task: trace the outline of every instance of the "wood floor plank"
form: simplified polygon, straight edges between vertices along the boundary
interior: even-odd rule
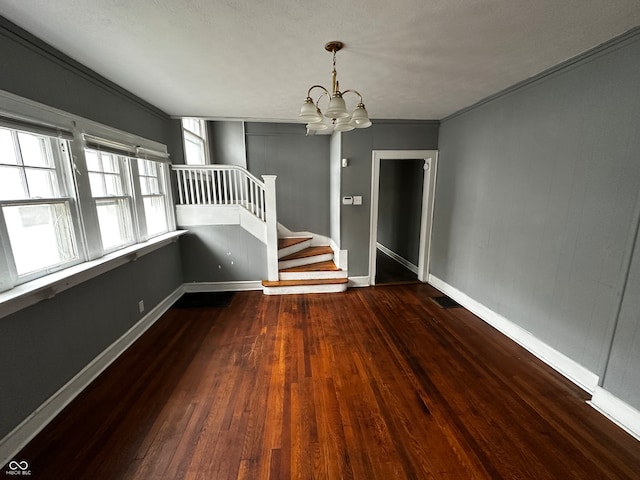
[[[429,298],[440,293],[428,285],[412,284],[377,288],[352,289],[343,294],[264,296],[259,292],[238,292],[227,307],[171,309],[15,457],[28,461],[34,478],[146,479],[452,479],[637,479],[640,468],[640,444],[585,403],[589,396],[525,350],[464,309],[440,309]]]

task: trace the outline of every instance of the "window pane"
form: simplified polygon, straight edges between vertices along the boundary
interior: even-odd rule
[[[111,174],[105,174],[106,194],[109,196],[119,196],[123,195],[123,190],[120,176]]]
[[[13,141],[13,137],[10,130],[0,128],[0,164],[18,164],[17,156],[16,155]]]
[[[164,197],[160,196],[144,197],[144,203],[147,231],[148,236],[159,234],[167,231],[167,223],[164,200]]]
[[[157,178],[150,178],[148,179],[149,183],[149,190],[151,194],[160,194],[159,183]]]
[[[152,193],[150,190],[149,182],[149,178],[147,177],[140,177],[140,186],[142,195],[148,195]]]
[[[97,152],[89,150],[85,150],[85,154],[87,166],[88,171],[103,171],[100,167],[100,163],[99,161]]]
[[[132,232],[131,219],[129,212],[129,203],[128,199],[118,199],[110,200],[96,200],[97,212],[103,247],[104,250],[109,250],[132,242],[133,238]]]
[[[18,132],[18,136],[20,148],[24,165],[46,167],[52,167],[51,159],[47,151],[45,140],[44,138],[31,134],[22,132]]]
[[[55,174],[53,170],[39,169],[28,169],[25,170],[29,192],[31,198],[54,198],[59,196],[58,193],[55,182]]]
[[[77,253],[73,239],[74,238],[68,205],[64,203],[59,204],[18,206],[9,206],[3,207],[3,211],[18,275],[23,275],[59,265],[77,258]]]
[[[202,121],[197,119],[191,118],[185,118],[187,119],[183,119],[183,128],[194,133],[195,134],[199,136],[202,136],[202,129],[201,125]]]
[[[186,163],[190,165],[194,165],[195,164],[200,165],[205,163],[204,147],[200,141],[192,139],[187,137],[185,140],[185,147]]]
[[[0,166],[0,200],[18,200],[27,198],[27,191],[21,173],[21,167],[12,167]]]
[[[119,173],[120,171],[118,159],[115,155],[107,154],[101,154],[102,163],[103,171],[111,173]]]
[[[104,183],[103,174],[99,173],[91,173],[90,171],[89,176],[91,192],[94,197],[99,197],[106,196],[106,188]]]
[[[155,163],[151,161],[140,159],[138,159],[139,174],[147,176],[152,175],[156,175],[155,168]]]

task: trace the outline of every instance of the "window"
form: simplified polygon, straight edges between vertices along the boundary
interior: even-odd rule
[[[167,204],[165,179],[166,177],[166,166],[161,163],[144,159],[138,159],[138,171],[141,195],[143,200],[143,204],[147,236],[153,236],[167,231],[168,227],[167,220]]]
[[[10,128],[0,128],[0,232],[5,232],[8,239],[4,244],[7,268],[11,283],[18,283],[66,266],[79,260],[74,222],[75,210],[72,206],[72,186],[68,184],[65,168],[70,164],[67,155],[69,146],[66,140]]]
[[[202,165],[208,163],[207,139],[206,124],[204,120],[192,118],[186,118],[182,120],[184,142],[185,162],[188,165]]]
[[[57,127],[47,118],[46,123],[31,123],[0,115],[0,292],[70,266],[94,259],[176,229],[169,180],[168,156],[163,145],[80,119],[66,122],[67,128]],[[123,139],[123,143],[88,134],[87,129],[117,139]]]
[[[86,149],[85,154],[87,169],[92,196],[95,203],[103,251],[109,251],[127,245],[134,241],[130,191],[123,173],[128,171],[127,164],[128,158],[111,153],[106,153],[95,150]]]

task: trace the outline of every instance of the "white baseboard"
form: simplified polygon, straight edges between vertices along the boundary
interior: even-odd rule
[[[414,265],[409,261],[391,250],[385,246],[378,242],[376,245],[379,250],[399,263],[409,270],[417,275],[418,273],[418,266]]]
[[[593,393],[597,386],[599,378],[597,375],[545,343],[521,327],[491,310],[445,282],[430,274],[428,282],[505,335],[519,344],[577,385],[589,393]]]
[[[591,400],[587,403],[618,425],[638,440],[640,440],[640,412],[601,387],[596,387]]]
[[[6,464],[80,393],[125,351],[149,328],[183,295],[184,289],[180,286],[153,309],[117,340],[96,357],[78,373],[0,441],[0,465]]]
[[[189,293],[219,292],[230,291],[239,291],[262,290],[262,286],[261,281],[233,281],[231,282],[195,282],[183,284],[184,292]]]
[[[351,276],[347,278],[349,279],[348,286],[349,288],[358,287],[366,287],[370,286],[369,280],[369,276]]]

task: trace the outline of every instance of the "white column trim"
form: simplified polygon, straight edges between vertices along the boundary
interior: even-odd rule
[[[369,267],[369,284],[374,285],[376,272],[376,254],[379,199],[380,167],[380,160],[425,159],[422,199],[422,206],[418,271],[418,279],[423,282],[427,281],[429,270],[431,235],[432,230],[437,170],[438,150],[372,150],[372,159],[371,202],[370,218]]]

